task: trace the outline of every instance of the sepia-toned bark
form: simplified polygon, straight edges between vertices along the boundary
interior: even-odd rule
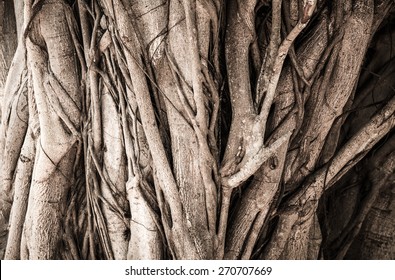
[[[392,0],[356,0],[338,1],[314,0],[233,0],[152,0],[2,0],[0,4],[0,89],[1,100],[0,167],[0,257],[6,259],[370,259],[394,259],[393,225],[395,93],[394,55],[390,48],[394,39],[395,7]]]

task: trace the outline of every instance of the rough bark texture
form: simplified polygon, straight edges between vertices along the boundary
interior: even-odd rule
[[[7,76],[8,71],[10,67],[11,63],[17,44],[17,27],[16,18],[12,1],[4,1],[4,0],[0,2],[0,13],[1,17],[0,24],[0,95],[1,101],[3,100],[4,88]]]
[[[144,0],[1,0],[0,5],[0,89],[1,103],[0,156],[0,257],[10,259],[393,259],[395,254],[394,231],[394,195],[395,57],[391,48],[395,35],[395,9],[393,0],[302,1]]]

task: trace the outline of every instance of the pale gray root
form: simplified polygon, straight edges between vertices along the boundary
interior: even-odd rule
[[[260,71],[264,77],[258,80],[265,80],[257,85],[258,91],[265,94],[262,106],[254,109],[248,71],[248,59],[249,47],[254,34],[243,32],[243,25],[250,27],[249,31],[253,30],[255,8],[256,2],[251,1],[242,6],[237,5],[236,0],[234,6],[230,8],[230,12],[241,19],[228,24],[229,31],[242,32],[234,41],[234,34],[225,41],[226,58],[229,63],[228,69],[230,94],[233,112],[231,128],[221,170],[223,190],[223,198],[226,203],[222,205],[218,232],[218,258],[222,258],[224,249],[226,226],[229,208],[229,200],[233,189],[239,186],[257,171],[260,167],[283,143],[288,141],[292,133],[289,131],[278,137],[274,143],[267,147],[263,143],[269,112],[274,99],[284,61],[293,42],[300,33],[306,26],[312,15],[316,5],[316,1],[308,1],[304,3],[304,13],[297,24],[290,32],[281,44],[278,36],[279,31],[277,26],[281,17],[281,5],[279,1],[273,2],[273,22],[274,38],[271,42],[266,62],[270,64],[270,69],[264,69],[270,73]],[[232,51],[241,53],[241,60],[237,64],[231,64],[236,60],[231,57]],[[239,78],[232,85],[231,72]],[[241,18],[239,13],[237,13],[247,9]],[[246,74],[239,73],[244,69]]]
[[[299,132],[300,127],[299,127],[304,115],[303,105],[308,96],[301,96],[307,92],[296,92],[295,86],[293,80],[292,70],[290,65],[284,65],[284,69],[280,78],[274,102],[273,117],[270,125],[269,132],[277,128],[288,114],[298,105],[297,110],[293,116],[295,120],[295,125],[296,129],[295,134]],[[304,78],[311,82],[315,70],[320,61],[321,56],[328,45],[328,33],[326,28],[328,24],[327,16],[324,14],[320,19],[315,28],[311,31],[311,35],[304,41],[302,46],[295,51]],[[302,104],[295,104],[297,98],[296,94],[300,94],[299,98],[303,101]]]
[[[23,146],[21,150],[17,167],[15,173],[15,178],[14,182],[15,188],[14,197],[9,222],[9,230],[7,244],[4,259],[12,260],[21,258],[21,244],[23,225],[24,225],[27,208],[31,182],[35,156],[35,142],[33,136],[33,132],[29,129],[26,135]]]
[[[67,177],[62,173],[67,171],[69,175],[73,170],[73,166],[69,163],[75,160],[76,149],[74,146],[62,159],[58,164],[60,170],[54,170],[50,174],[50,179],[37,180],[39,169],[35,167],[33,174],[33,180],[30,191],[26,218],[25,233],[27,241],[27,246],[29,254],[29,259],[39,259],[46,260],[59,258],[59,252],[62,235],[62,223],[65,212],[66,199],[70,184],[70,177]],[[42,157],[46,157],[45,152],[39,146],[36,156],[36,163],[39,163]]]
[[[281,42],[281,38],[282,10],[282,0],[276,0],[272,2],[271,18],[270,39],[267,47],[265,50],[263,57],[263,62],[260,68],[257,83],[256,93],[255,100],[255,105],[257,109],[261,107],[263,97],[266,93],[267,88],[272,75],[274,71],[273,67],[275,62],[277,58],[278,49]]]
[[[136,1],[128,0],[134,4],[126,8],[129,8],[135,17],[134,21],[138,30],[143,45],[147,47],[148,59],[154,67],[158,61],[160,61],[164,54],[163,52],[165,43],[166,32],[164,32],[168,22],[168,1],[162,0],[148,0]],[[151,21],[154,17],[155,21]]]
[[[20,44],[18,48],[11,67],[10,68],[4,90],[4,97],[2,100],[2,119],[0,131],[0,167],[0,199],[1,203],[0,210],[0,247],[5,249],[6,240],[9,215],[11,208],[14,191],[12,181],[27,128],[28,117],[27,94],[28,88],[27,84],[28,76],[26,68],[26,63],[25,56],[26,50],[24,46]],[[1,251],[0,257],[3,257],[4,251]]]
[[[195,211],[207,203],[204,201],[209,198],[205,194],[205,187],[200,172],[201,167],[196,159],[199,157],[198,140],[194,137],[194,133],[192,129],[180,119],[179,113],[170,106],[167,109],[169,118],[171,121],[170,125],[171,133],[174,172],[179,190],[181,200],[185,211],[187,227],[194,241],[195,245],[199,252],[200,258],[213,259],[213,241],[209,231],[208,218],[209,213],[204,209]],[[214,201],[206,201],[213,206]],[[171,89],[165,89],[165,92],[169,92]],[[215,227],[214,232],[215,235]]]
[[[92,119],[92,126],[91,124],[93,148],[94,153],[100,153],[102,146],[102,123],[100,97],[101,95],[99,87],[99,74],[95,71],[99,62],[99,53],[96,47],[97,31],[99,24],[100,18],[99,14],[93,14],[89,14],[82,0],[78,0],[78,5],[81,10],[80,14],[81,28],[85,62],[87,65],[86,74],[88,87],[87,88],[87,95],[90,96],[90,112]],[[89,17],[94,17],[94,24],[92,34],[90,34]],[[94,11],[96,11],[97,2],[95,2],[91,7],[95,6]]]
[[[216,195],[217,191],[211,175],[213,166],[212,156],[207,144],[208,116],[205,106],[207,96],[203,89],[203,83],[202,62],[207,51],[200,46],[206,43],[210,35],[209,30],[200,29],[209,23],[209,19],[202,13],[200,17],[200,26],[196,20],[196,3],[183,2],[183,5],[174,1],[170,5],[169,25],[174,27],[169,31],[166,51],[167,59],[163,59],[162,63],[158,62],[154,70],[158,75],[158,86],[162,92],[169,100],[165,100],[169,125],[173,158],[173,170],[184,209],[187,227],[199,255],[199,259],[213,259],[213,243],[215,235],[216,219]],[[205,204],[204,212],[195,210]],[[172,103],[173,99],[178,106],[176,108]],[[187,38],[181,35],[185,33],[189,34]],[[199,41],[192,39],[199,35]],[[183,116],[181,112],[187,112]],[[185,22],[181,20],[186,17]]]
[[[207,232],[201,232],[198,224],[195,230],[201,236],[199,242],[206,243],[210,248],[215,240],[216,228],[216,218],[217,192],[218,192],[215,180],[217,175],[217,163],[214,158],[213,154],[216,150],[209,142],[210,136],[215,137],[209,131],[215,128],[217,120],[217,116],[214,112],[210,115],[207,104],[215,103],[215,97],[218,93],[213,83],[215,76],[207,69],[209,63],[214,64],[216,63],[210,59],[209,47],[210,43],[210,37],[217,31],[210,29],[211,25],[215,26],[218,21],[218,17],[215,7],[208,2],[200,3],[190,3],[190,1],[184,1],[183,3],[186,22],[186,34],[188,34],[188,38],[184,43],[186,48],[189,49],[189,56],[193,58],[192,63],[185,71],[178,74],[185,77],[185,85],[193,90],[193,99],[196,109],[196,111],[191,119],[194,131],[197,141],[198,162],[201,179],[204,187],[204,199],[207,213],[198,218],[203,220],[207,215],[204,227],[207,227]],[[180,59],[178,50],[179,44],[173,44],[174,40],[170,37],[170,46],[174,54],[176,64],[181,65],[189,65],[189,58],[184,58]],[[213,255],[209,250],[205,250],[208,251],[202,254],[203,258],[211,259]],[[179,91],[184,88],[180,93],[187,96],[188,89],[184,87],[177,87]],[[186,134],[182,137],[188,139],[190,135]],[[188,215],[193,214],[193,211],[189,211]],[[191,78],[186,74],[190,72]],[[184,153],[181,149],[178,153]],[[184,172],[187,176],[189,172]],[[192,193],[189,197],[194,197]],[[173,34],[172,30],[169,35]],[[214,127],[210,126],[214,123]]]
[[[124,152],[122,129],[118,112],[117,107],[111,95],[108,91],[104,90],[101,98],[102,116],[103,146],[103,174],[104,178],[101,178],[101,185],[100,187],[102,199],[101,203],[113,254],[115,260],[126,259],[128,250],[128,240],[124,233],[128,230],[128,222],[124,215],[127,211],[126,188],[126,173],[125,166],[126,162]],[[101,168],[99,165],[97,168]]]
[[[20,259],[23,260],[29,260],[29,255],[27,243],[26,231],[27,226],[27,222],[28,220],[26,215],[25,223],[23,225],[21,240],[20,249]]]
[[[122,73],[128,81],[126,92],[126,96],[120,96],[120,101],[122,125],[126,157],[127,174],[126,191],[129,207],[128,211],[130,216],[126,217],[129,223],[129,227],[124,232],[124,238],[128,238],[129,235],[127,259],[161,259],[163,256],[163,243],[165,242],[159,216],[156,212],[157,210],[157,201],[154,195],[154,187],[149,185],[146,180],[150,177],[152,170],[152,160],[145,135],[136,115],[137,108],[132,83],[129,79],[128,73],[125,68]],[[117,59],[122,60],[118,52]],[[128,123],[128,115],[132,120]]]
[[[143,49],[138,38],[137,31],[131,22],[129,17],[123,5],[120,1],[114,1],[115,11],[114,17],[116,26],[122,26],[126,28],[119,28],[119,38],[125,49],[126,60],[132,81],[132,87],[135,91],[136,101],[140,114],[141,120],[154,163],[154,170],[161,170],[154,173],[157,180],[156,187],[156,194],[162,193],[168,205],[160,204],[162,215],[166,213],[170,214],[171,221],[164,219],[164,229],[167,237],[169,238],[172,251],[175,255],[174,257],[185,259],[198,259],[199,255],[187,229],[185,217],[181,201],[176,182],[169,164],[161,138],[155,116],[152,101],[149,99],[150,93],[147,83],[147,75],[144,71],[142,58],[136,52],[141,53]],[[165,209],[162,207],[169,207],[170,213]]]
[[[370,32],[372,27],[374,2],[370,0],[360,0],[355,3],[353,11],[344,26],[344,35],[339,47],[337,59],[332,61],[332,66],[336,65],[324,78],[329,80],[321,86],[322,87],[314,105],[314,111],[310,117],[313,121],[309,123],[300,142],[300,148],[293,151],[288,154],[285,177],[286,184],[298,184],[313,170],[319,159],[320,153],[325,142],[327,136],[336,118],[342,114],[343,110],[353,91],[354,86],[357,81],[363,58],[367,49],[370,38]],[[336,58],[334,53],[332,59]]]
[[[154,260],[162,259],[163,255],[163,240],[158,230],[158,226],[153,210],[144,197],[141,187],[130,181],[127,185],[127,193],[130,206],[131,215],[130,222],[130,237],[128,254],[127,259],[135,259],[145,260],[149,259]]]
[[[268,78],[267,84],[264,89],[260,89],[258,84],[258,90],[261,90],[265,92],[265,96],[262,102],[262,106],[259,111],[259,118],[262,123],[262,129],[265,133],[265,128],[267,124],[269,113],[274,100],[284,62],[287,55],[292,45],[296,38],[306,26],[310,19],[315,9],[316,5],[316,1],[314,0],[304,2],[303,12],[304,12],[296,26],[289,32],[286,37],[281,43],[278,47],[273,63],[270,70],[271,74]]]
[[[167,235],[171,238],[177,258],[190,259],[196,259],[198,255],[187,230],[186,223],[177,186],[168,162],[156,122],[151,102],[146,97],[149,93],[145,80],[145,76],[132,56],[128,53],[126,56],[131,72],[131,76],[135,76],[135,80],[133,80],[133,85],[136,91],[136,98],[140,113],[144,131],[147,136],[147,141],[150,148],[154,164],[154,169],[161,171],[155,173],[158,178],[158,184],[154,184],[159,187],[163,193],[167,202],[170,206],[171,212],[172,225],[164,225],[165,229],[167,228]]]
[[[248,144],[240,132],[252,129],[254,116],[254,111],[249,72],[249,47],[255,38],[254,24],[256,0],[248,1],[231,1],[228,10],[228,17],[235,19],[227,23],[225,39],[225,52],[228,77],[230,99],[232,106],[232,120],[230,132],[224,157],[222,167],[223,170],[230,174],[234,168],[234,162],[241,158],[241,154],[248,148],[242,147]],[[260,134],[256,138],[264,138]]]
[[[55,259],[59,256],[58,252],[62,238],[62,228],[68,193],[74,182],[74,167],[79,147],[79,135],[75,134],[80,124],[72,121],[80,119],[74,115],[74,108],[65,106],[54,107],[57,103],[57,93],[51,85],[49,77],[55,77],[73,102],[80,108],[79,79],[77,69],[75,49],[69,31],[67,17],[71,17],[71,12],[61,0],[55,1],[44,1],[42,8],[32,24],[31,32],[35,32],[33,40],[29,36],[26,40],[29,65],[28,66],[32,74],[34,93],[38,114],[40,130],[40,135],[37,140],[36,156],[30,193],[25,228],[26,243],[30,259]]]
[[[278,149],[275,154],[270,157],[261,167],[258,171],[251,184],[246,190],[241,199],[240,203],[240,207],[235,215],[232,219],[233,221],[228,231],[225,250],[225,259],[238,259],[242,257],[247,260],[251,257],[253,249],[258,237],[260,230],[270,214],[271,209],[276,200],[279,190],[279,185],[282,175],[286,152],[288,149],[288,141],[285,141]]]
[[[118,15],[116,25],[124,24],[130,27],[129,35],[119,33],[130,69],[130,61],[136,65],[138,71],[142,72],[141,81],[147,80],[167,103],[167,110],[172,119],[170,128],[173,144],[177,149],[173,151],[177,156],[173,157],[175,167],[174,172],[180,199],[185,206],[183,210],[185,214],[185,227],[199,253],[199,258],[212,258],[212,242],[215,237],[216,217],[216,190],[212,175],[215,163],[207,142],[208,124],[206,117],[206,98],[203,86],[204,79],[209,79],[201,73],[207,65],[210,33],[210,21],[217,25],[215,6],[211,6],[210,3],[184,3],[172,2],[167,16],[167,4],[155,1],[145,3],[140,2],[130,7],[115,1],[116,10],[112,11],[107,1],[103,2],[105,8]],[[160,36],[167,24],[169,28],[169,35],[168,60],[164,58],[164,36]],[[158,84],[154,83],[150,73],[149,67],[146,68],[147,59],[152,59],[153,69],[156,75]],[[191,129],[177,110],[181,109],[189,112],[189,121],[195,125]],[[138,92],[136,85],[138,79],[131,73],[131,88]],[[125,11],[135,15],[135,19],[123,19]],[[206,211],[195,211],[201,204],[206,205]],[[130,51],[136,47],[141,48],[141,55]],[[154,13],[158,18],[158,22],[153,23],[150,19]],[[186,157],[192,166],[182,164]],[[184,33],[188,33],[192,40],[186,40]],[[214,115],[210,122],[215,124],[216,116]],[[193,63],[189,64],[189,58],[193,56]],[[174,237],[171,242],[178,245]],[[191,144],[190,137],[196,138]],[[198,110],[195,118],[194,114],[194,110]],[[190,160],[197,157],[200,160]],[[171,44],[175,40],[178,44]],[[198,36],[199,40],[193,39]],[[146,59],[141,59],[140,55]]]
[[[16,26],[17,34],[18,39],[21,38],[23,29],[24,21],[24,1],[15,1],[15,0],[13,1],[14,5],[14,10],[16,22]]]
[[[258,150],[256,154],[251,156],[234,174],[228,177],[223,177],[222,182],[223,186],[227,187],[234,188],[241,185],[241,183],[245,182],[248,178],[256,172],[267,159],[276,153],[276,152],[284,143],[288,143],[291,136],[291,132],[287,132],[269,146],[267,147],[262,147]]]
[[[12,1],[2,1],[0,4],[0,62],[0,100],[2,101],[6,79],[15,51],[17,47],[17,28],[15,20],[14,9]],[[16,1],[21,2],[23,7],[23,1]],[[0,104],[4,103],[0,102]],[[1,110],[0,115],[1,117]],[[23,20],[23,14],[22,17]]]
[[[232,93],[232,85],[231,81],[229,82],[230,92],[234,114],[230,133],[221,171],[222,178],[238,172],[243,177],[249,177],[257,170],[256,157],[256,153],[261,154],[263,151],[270,152],[271,147],[265,148],[263,144],[263,139],[270,109],[274,99],[284,61],[293,42],[300,33],[306,26],[315,8],[316,1],[308,1],[306,4],[304,17],[300,19],[298,23],[285,38],[283,42],[271,42],[271,48],[274,54],[268,54],[267,63],[270,63],[270,69],[266,69],[259,75],[264,77],[257,83],[258,91],[265,93],[261,108],[255,113],[252,107],[250,83],[249,79],[247,79],[248,88],[239,82],[235,84],[233,90],[238,93]],[[241,56],[245,61],[240,62],[248,65],[248,53],[249,41],[245,42],[238,39],[234,42],[230,38],[226,45],[227,54],[236,49],[243,54],[244,48],[247,48],[246,54]],[[228,72],[230,81],[232,71],[240,80],[239,65],[234,65],[235,69],[231,67],[234,60],[232,56],[229,60]],[[274,8],[279,9],[278,2],[273,2]],[[235,183],[240,184],[245,180],[235,180]],[[241,102],[247,102],[247,109],[245,104],[237,104]],[[236,22],[234,28],[238,31]],[[277,17],[273,14],[273,21]],[[253,24],[249,21],[244,24]],[[244,76],[241,80],[246,82]],[[238,132],[243,130],[243,135]],[[229,29],[234,25],[231,23]],[[238,128],[236,133],[234,127]],[[250,13],[245,13],[250,17]],[[243,97],[243,101],[238,100]],[[263,162],[261,161],[258,168]],[[236,113],[240,110],[240,114]],[[247,136],[243,136],[246,132]],[[239,135],[234,137],[231,135]],[[236,160],[232,159],[236,156]]]
[[[146,58],[152,56],[154,60],[154,72],[159,76],[165,73],[170,82],[166,81],[166,86],[161,83],[162,78],[158,77],[158,85],[153,84],[168,102],[168,112],[178,125],[170,126],[173,143],[180,141],[179,149],[174,153],[181,155],[174,157],[176,167],[175,172],[177,185],[190,187],[180,187],[180,202],[186,200],[185,205],[192,205],[185,208],[182,219],[186,219],[184,226],[198,252],[200,258],[212,258],[209,248],[214,248],[210,244],[213,240],[215,235],[216,195],[215,185],[211,176],[214,161],[207,143],[208,123],[206,116],[206,98],[203,91],[203,81],[205,77],[201,74],[207,54],[209,46],[210,28],[210,20],[217,21],[207,16],[214,14],[211,6],[207,7],[199,3],[187,3],[183,6],[176,2],[172,2],[169,17],[169,23],[170,29],[168,34],[170,43],[179,37],[178,44],[170,44],[169,51],[172,62],[163,60],[163,46],[158,45],[158,38],[154,39],[155,44],[158,48],[157,53],[152,54],[151,45],[143,46],[162,31],[144,16],[135,21],[124,20],[136,33],[128,37],[136,37],[137,46],[142,49],[148,49],[148,56],[144,51],[140,54]],[[191,114],[194,127],[186,132],[184,120],[173,106],[178,103],[178,109],[187,104],[198,113],[196,117]],[[144,61],[134,54],[130,55],[130,39],[127,45],[127,59],[135,60],[140,71],[148,76],[142,76],[140,80],[152,80],[148,71],[144,73]],[[192,168],[184,164],[176,164],[184,157],[192,157],[199,158],[199,161],[188,161],[195,164]],[[142,5],[133,6],[133,13],[142,14],[148,9]],[[195,207],[206,204],[206,211],[196,212]],[[186,32],[190,34],[192,41],[187,40],[181,35]],[[189,138],[196,133],[196,140],[191,144]],[[158,6],[156,13],[163,16],[167,14],[161,14],[162,7]],[[137,91],[135,79],[132,74],[133,88]],[[126,7],[119,6],[119,11],[121,15]],[[192,67],[188,62],[190,57],[194,57]],[[178,100],[181,96],[185,99],[183,104]],[[171,243],[177,244],[176,238],[172,238]],[[190,254],[185,248],[181,254]],[[193,40],[194,36],[199,36],[199,40]],[[170,80],[179,79],[178,84]],[[199,9],[199,16],[194,15]],[[186,16],[186,20],[179,20]],[[158,22],[168,24],[161,20]],[[121,16],[119,22],[123,22]],[[123,34],[120,34],[123,42]]]

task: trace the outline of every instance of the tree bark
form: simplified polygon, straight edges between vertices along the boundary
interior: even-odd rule
[[[2,0],[0,4],[0,92],[2,96],[0,143],[0,257],[8,259],[300,259],[393,258],[394,250],[391,233],[391,194],[393,190],[393,130],[395,125],[394,56],[390,47],[393,38],[394,4],[392,0],[300,1],[142,0],[32,0],[20,1]]]

